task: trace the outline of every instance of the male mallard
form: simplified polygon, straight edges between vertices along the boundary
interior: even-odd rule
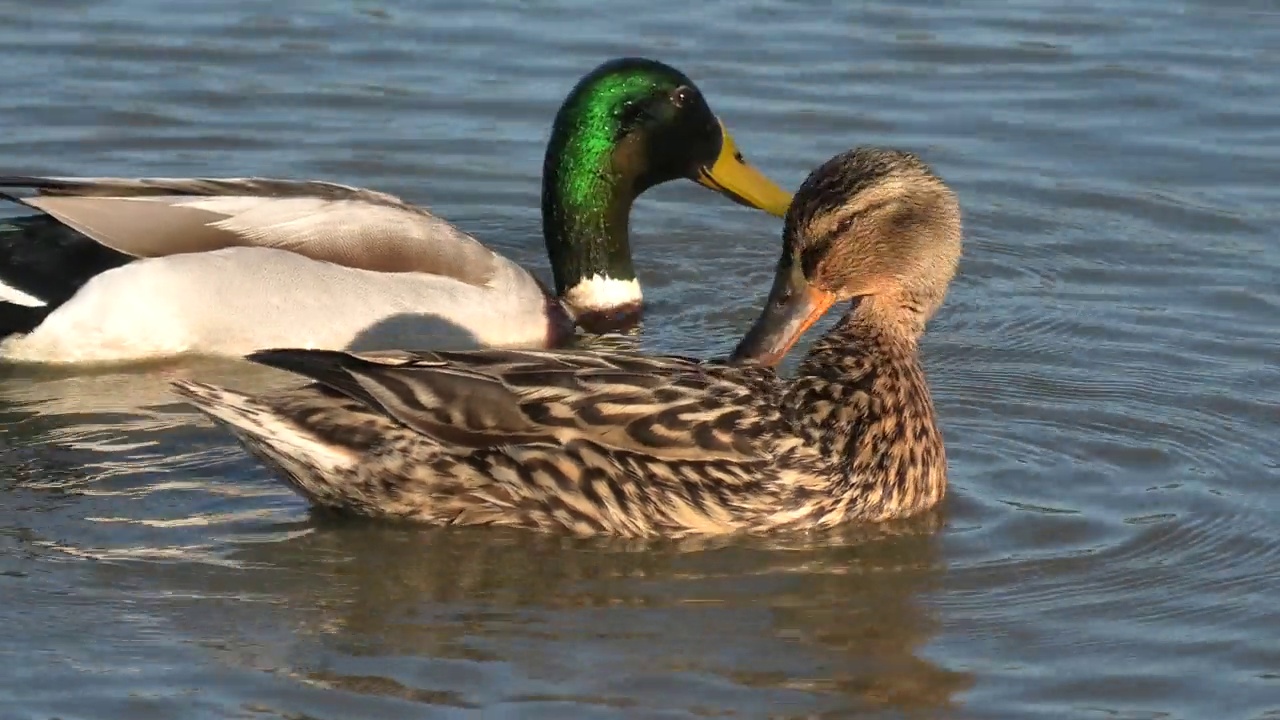
[[[694,83],[678,70],[650,59],[624,58],[607,62],[586,75],[569,94],[555,117],[543,170],[543,225],[558,301],[528,271],[428,212],[387,194],[324,182],[259,179],[153,179],[0,177],[0,187],[36,187],[33,197],[4,196],[51,215],[9,222],[10,232],[0,231],[0,301],[0,359],[41,362],[89,362],[135,360],[189,352],[240,356],[257,349],[286,346],[336,349],[518,347],[552,347],[571,337],[574,321],[591,331],[633,323],[639,316],[641,296],[628,243],[628,217],[634,199],[652,186],[679,178],[690,178],[741,203],[782,216],[791,196],[748,165]]]
[[[472,352],[405,352],[364,357],[335,351],[273,350],[251,355],[256,362],[296,372],[317,383],[256,398],[187,380],[174,383],[178,392],[235,433],[248,449],[318,507],[361,516],[445,524],[486,524],[631,537],[826,527],[848,520],[880,521],[912,515],[937,504],[945,494],[947,460],[916,346],[927,321],[941,305],[961,252],[961,214],[955,194],[915,155],[891,150],[857,149],[836,156],[807,177],[786,215],[783,251],[765,310],[733,354],[737,360],[774,362],[835,302],[854,300],[842,319],[812,348],[789,383],[759,364],[734,365],[620,352],[483,350]]]

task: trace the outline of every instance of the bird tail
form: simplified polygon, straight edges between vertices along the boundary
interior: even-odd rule
[[[347,504],[335,479],[353,473],[357,458],[353,450],[324,441],[311,430],[295,422],[262,399],[215,386],[188,380],[176,380],[171,383],[174,392],[202,412],[231,431],[248,451],[266,466],[278,474],[294,490],[314,504],[335,509]]]

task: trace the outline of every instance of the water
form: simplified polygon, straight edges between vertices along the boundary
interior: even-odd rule
[[[974,2],[950,11],[933,2],[756,2],[538,3],[535,10],[507,3],[247,2],[179,6],[154,0],[0,3],[0,169],[14,173],[307,176],[364,185],[420,201],[548,277],[539,237],[538,180],[549,119],[580,73],[616,54],[656,55],[694,76],[754,162],[792,188],[821,160],[861,142],[919,150],[958,191],[967,215],[963,271],[923,347],[951,458],[952,495],[939,513],[889,529],[850,529],[835,536],[650,544],[534,538],[520,533],[397,529],[317,520],[228,438],[167,396],[160,371],[87,375],[5,370],[0,380],[0,718],[704,717],[1280,718],[1280,485],[1276,222],[1280,219],[1280,19],[1271,3],[1141,0],[1104,3]],[[766,292],[780,224],[683,183],[661,187],[639,201],[632,224],[640,272],[653,306],[642,340],[649,349],[708,355],[729,351]],[[249,388],[279,379],[241,364],[208,362],[164,369]]]

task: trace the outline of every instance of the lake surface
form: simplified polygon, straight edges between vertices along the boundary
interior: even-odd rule
[[[550,119],[579,75],[612,55],[645,54],[671,62],[696,79],[752,161],[790,188],[827,157],[860,143],[918,150],[961,195],[968,239],[961,274],[922,347],[948,446],[953,490],[940,512],[893,528],[852,528],[833,536],[650,544],[569,540],[506,532],[417,530],[318,520],[227,436],[168,395],[161,372],[0,373],[0,718],[648,718],[653,717],[1280,718],[1280,298],[1280,41],[1276,5],[1260,1],[977,2],[950,11],[926,0],[590,3],[243,1],[183,5],[153,0],[0,3],[0,173],[316,177],[371,187],[423,203],[549,278],[539,232],[539,172]],[[633,243],[652,308],[640,342],[654,352],[727,353],[763,301],[781,225],[686,183],[658,187],[635,206]],[[237,362],[198,362],[164,369],[247,388],[279,377]]]

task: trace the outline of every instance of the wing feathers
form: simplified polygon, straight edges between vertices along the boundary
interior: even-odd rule
[[[324,182],[249,178],[212,179],[0,177],[0,188],[34,187],[35,196],[5,195],[48,214],[107,247],[135,257],[154,257],[242,246],[262,246],[291,251],[314,259],[377,272],[419,272],[448,276],[473,285],[483,285],[494,277],[498,258],[484,245],[423,209],[388,194]]]
[[[398,353],[396,357],[368,358],[341,352],[302,350],[275,350],[249,356],[251,360],[302,374],[356,399],[418,433],[458,447],[477,449],[524,443],[566,444],[581,440],[613,450],[675,460],[753,459],[762,453],[750,434],[741,432],[749,420],[739,405],[762,387],[739,383],[734,378],[716,378],[687,358],[642,358],[625,354],[587,354],[492,350],[464,353]],[[617,365],[643,367],[641,372],[620,370]],[[753,414],[751,422],[768,421]]]

